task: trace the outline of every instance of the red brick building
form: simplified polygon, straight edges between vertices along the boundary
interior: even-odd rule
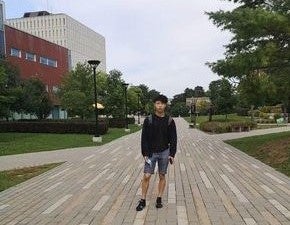
[[[63,47],[40,38],[27,33],[16,29],[9,26],[5,25],[6,53],[6,57],[9,62],[18,67],[20,71],[20,75],[23,79],[28,78],[34,76],[40,78],[46,86],[48,92],[49,92],[55,106],[51,116],[53,118],[58,118],[63,117],[60,107],[59,101],[55,98],[53,94],[58,88],[60,84],[62,76],[64,76],[69,70],[69,50]]]

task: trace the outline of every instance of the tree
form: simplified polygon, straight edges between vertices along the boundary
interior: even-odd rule
[[[135,113],[139,110],[138,107],[138,93],[140,96],[140,100],[143,96],[142,95],[142,90],[137,86],[132,86],[128,88],[128,94],[127,92],[128,102],[128,112],[131,113]]]
[[[184,102],[177,102],[177,103],[170,107],[170,111],[173,116],[188,116],[189,112],[189,107],[185,105],[187,104]]]
[[[190,98],[195,96],[195,91],[194,90],[190,88],[186,88],[184,91],[184,97],[186,98]]]
[[[172,107],[173,106],[178,103],[182,102],[186,102],[186,98],[184,93],[180,93],[182,94],[177,94],[173,96],[173,98],[171,102]]]
[[[146,108],[147,104],[151,103],[150,102],[149,95],[149,87],[144,84],[141,84],[137,87],[141,90],[140,103],[141,112],[143,113],[147,113],[148,114],[149,112],[145,110],[147,109]]]
[[[33,77],[30,78],[24,81],[23,90],[23,95],[25,100],[24,105],[24,109],[25,113],[29,113],[35,115],[39,119],[45,119],[50,113],[53,107],[52,103],[49,97],[48,93],[45,88],[45,86],[42,82],[42,81],[37,78]]]
[[[208,63],[212,71],[227,78],[234,78],[239,80],[248,79],[244,77],[258,76],[262,73],[269,75],[269,79],[276,85],[277,91],[277,96],[284,105],[289,108],[290,96],[290,79],[289,75],[290,71],[290,52],[289,45],[290,35],[289,31],[290,27],[290,19],[289,15],[290,5],[290,0],[229,0],[239,4],[233,11],[221,11],[207,13],[214,24],[224,30],[230,31],[233,35],[231,41],[226,47],[225,58],[212,63]]]
[[[266,74],[262,74],[258,75],[254,74],[242,78],[237,88],[238,92],[239,105],[243,107],[247,107],[248,108],[253,105],[257,107],[262,106],[269,105],[273,105],[277,104],[277,92],[275,84],[271,81],[269,76]]]
[[[205,92],[202,86],[196,86],[194,89],[194,97],[204,97],[205,96]]]
[[[107,89],[107,94],[104,99],[105,99],[105,111],[108,116],[111,115],[116,118],[124,118],[125,109],[124,104],[125,104],[124,95],[124,88],[122,85],[123,81],[121,72],[117,70],[113,70],[108,73]]]
[[[93,91],[94,85],[92,69],[88,64],[84,64],[78,63],[75,68],[75,69],[71,71],[63,77],[60,87],[58,95],[60,98],[62,106],[67,110],[70,116],[79,116],[83,119],[89,117],[93,111],[94,98]]]
[[[20,87],[21,81],[19,71],[17,68],[4,59],[1,59],[0,62],[0,117],[6,117],[6,121],[9,118],[11,111],[16,111],[18,112],[23,111],[23,104],[24,100],[21,85]]]
[[[212,81],[209,86],[210,95],[210,99],[215,108],[217,113],[225,114],[226,115],[232,111],[235,104],[235,100],[234,91],[229,81],[223,78],[223,79]]]

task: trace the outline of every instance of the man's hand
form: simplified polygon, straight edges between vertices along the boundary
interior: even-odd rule
[[[143,157],[146,162],[148,160],[148,156],[145,156]]]
[[[174,163],[174,157],[170,156],[169,155],[168,159],[171,165],[172,164]]]

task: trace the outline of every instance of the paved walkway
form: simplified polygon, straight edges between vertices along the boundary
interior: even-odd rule
[[[190,224],[226,224],[230,225],[243,224],[285,224],[290,225],[290,179],[272,168],[236,149],[224,143],[217,138],[203,133],[194,129],[188,129],[188,124],[181,117],[176,119],[178,130],[178,150],[175,165],[169,167],[167,188],[164,194],[164,208],[157,210],[154,205],[158,181],[156,174],[152,178],[147,200],[149,204],[143,212],[136,212],[135,208],[141,192],[140,185],[142,174],[143,160],[140,153],[140,132],[124,137],[106,145],[98,147],[90,155],[80,156],[78,161],[67,162],[49,171],[4,191],[0,193],[0,225],[59,225],[146,224],[150,225],[175,224],[185,225]]]
[[[262,135],[266,134],[277,133],[283,132],[290,131],[290,126],[283,126],[275,128],[260,129],[252,130],[248,132],[239,132],[227,133],[212,135],[212,136],[217,138],[221,140],[228,140],[241,138],[246,137]]]

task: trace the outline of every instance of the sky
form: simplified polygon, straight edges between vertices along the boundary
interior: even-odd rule
[[[214,26],[205,13],[206,11],[229,10],[234,7],[233,3],[221,0],[104,0],[9,0],[4,0],[6,4],[6,18],[13,18],[22,17],[24,12],[42,10],[46,10],[53,13],[65,13],[106,37],[106,49],[107,71],[118,68],[123,74],[123,79],[132,85],[146,84],[150,89],[155,89],[170,97],[183,92],[188,87],[203,86],[206,91],[210,82],[220,78],[204,64],[223,58],[224,47],[230,40],[231,34],[221,30]]]

